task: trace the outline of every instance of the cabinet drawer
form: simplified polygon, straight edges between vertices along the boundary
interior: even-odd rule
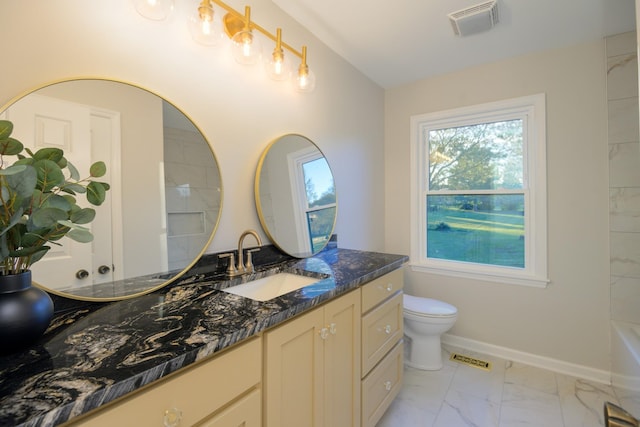
[[[261,395],[259,389],[254,389],[253,391],[239,399],[228,407],[223,410],[218,414],[207,420],[196,426],[198,427],[260,427],[262,423],[261,416]]]
[[[362,318],[362,376],[364,377],[403,336],[403,307],[402,292],[398,292],[388,301],[372,310]]]
[[[362,311],[365,313],[395,293],[403,288],[403,269],[398,269],[370,282],[362,287]]]
[[[371,372],[362,382],[362,423],[363,427],[374,427],[401,389],[403,374],[403,341],[400,341],[378,365]]]
[[[254,339],[204,362],[198,363],[164,380],[160,380],[157,385],[152,385],[96,412],[70,425],[95,427],[134,424],[138,427],[156,427],[163,424],[165,411],[175,409],[174,414],[179,411],[182,415],[181,426],[193,425],[200,421],[259,383],[261,379],[261,339]]]

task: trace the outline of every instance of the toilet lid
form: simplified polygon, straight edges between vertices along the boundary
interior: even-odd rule
[[[457,314],[457,308],[450,304],[435,299],[425,298],[404,294],[403,297],[403,304],[404,310],[419,316],[427,316],[431,317],[442,316],[452,316]]]

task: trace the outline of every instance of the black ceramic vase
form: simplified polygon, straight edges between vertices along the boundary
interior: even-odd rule
[[[51,298],[46,292],[32,285],[30,270],[19,274],[0,276],[0,353],[6,354],[21,350],[38,340],[46,330],[52,319],[54,306]]]

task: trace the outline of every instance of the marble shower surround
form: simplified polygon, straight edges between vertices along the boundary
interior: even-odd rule
[[[636,32],[630,32],[606,38],[607,72],[608,131],[610,196],[610,255],[611,277],[611,320],[640,323],[640,313],[637,309],[640,299],[640,136],[638,94],[638,70]]]
[[[172,286],[144,296],[102,305],[90,304],[58,313],[50,329],[40,343],[20,353],[0,357],[0,426],[55,426],[100,406],[254,335],[264,330],[398,268],[409,259],[405,256],[340,249],[327,249],[312,258],[285,261],[263,267],[256,273],[256,277],[279,271],[302,271],[325,278],[313,285],[265,302],[254,301],[218,290],[224,287],[250,280],[252,275],[225,281],[223,274],[208,271],[204,263],[197,264],[191,274]]]

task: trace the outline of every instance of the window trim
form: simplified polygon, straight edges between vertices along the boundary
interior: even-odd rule
[[[410,121],[411,143],[411,182],[410,186],[411,202],[411,248],[410,265],[413,271],[429,273],[487,281],[544,288],[549,282],[547,268],[547,221],[546,168],[546,105],[545,93],[487,103],[443,111],[412,116]],[[422,131],[425,127],[458,125],[462,122],[502,120],[515,114],[525,114],[527,138],[524,149],[525,157],[525,180],[523,190],[525,197],[525,269],[438,259],[427,259],[426,254],[427,243],[426,204],[423,199],[428,173],[428,165],[424,161],[426,148],[421,139]]]

